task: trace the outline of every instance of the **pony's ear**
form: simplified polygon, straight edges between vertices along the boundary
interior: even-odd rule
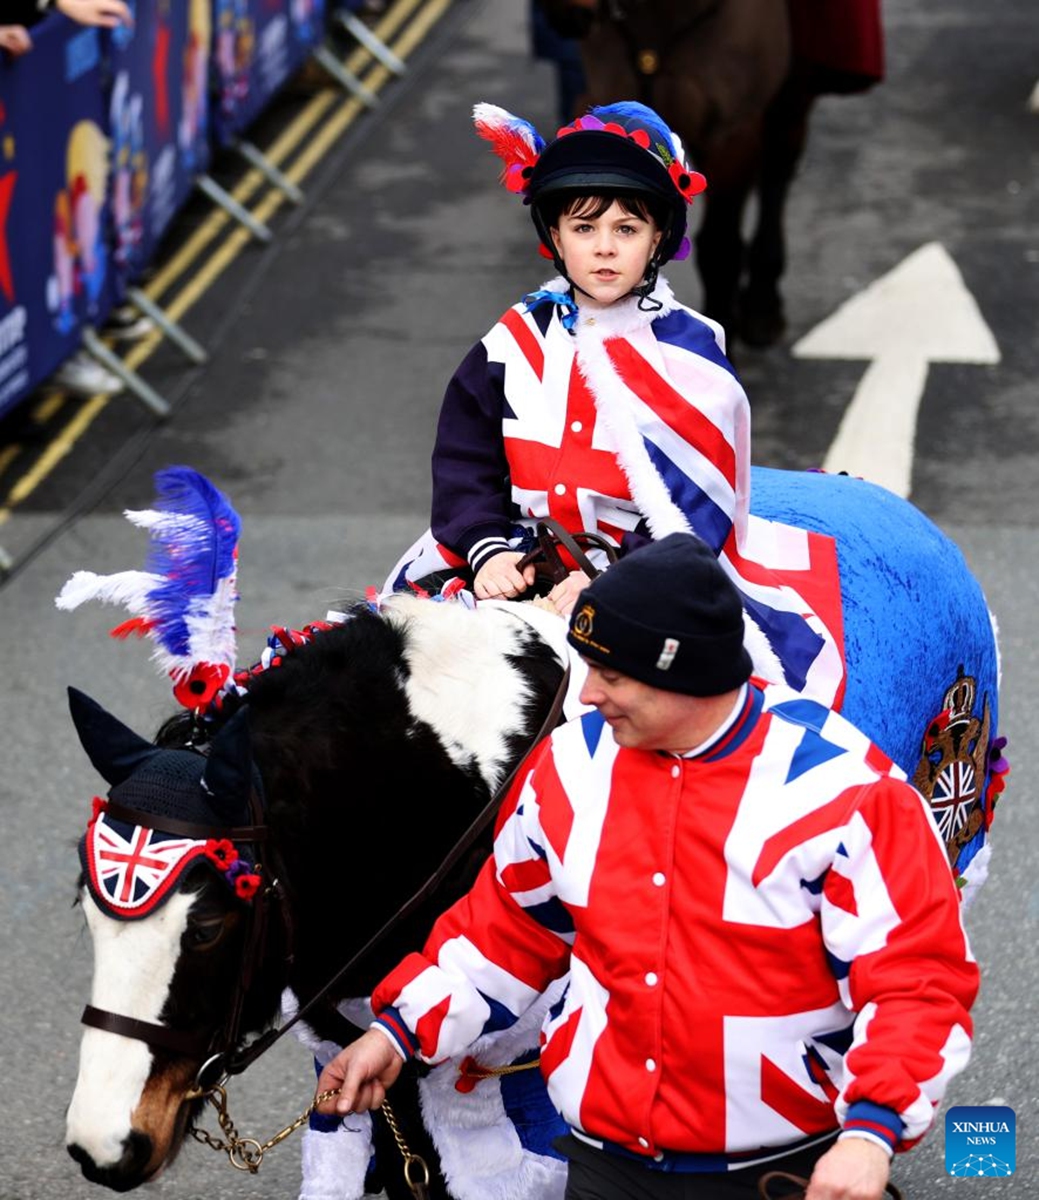
[[[154,744],[134,732],[105,710],[95,701],[79,690],[69,686],[68,691],[70,713],[82,745],[96,770],[112,786],[121,783],[136,771],[141,765],[160,751]]]
[[[214,811],[229,824],[247,823],[250,816],[250,793],[253,781],[253,774],[248,706],[243,706],[219,732],[212,741],[200,785]]]

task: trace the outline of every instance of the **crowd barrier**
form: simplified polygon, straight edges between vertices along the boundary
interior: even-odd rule
[[[158,310],[138,287],[165,234],[195,188],[201,188],[264,241],[271,235],[207,174],[213,155],[234,148],[296,201],[300,193],[242,135],[313,53],[344,87],[370,103],[375,99],[325,46],[327,18],[324,0],[135,0],[133,26],[110,31],[80,26],[57,12],[31,28],[33,50],[14,60],[0,53],[0,417],[19,404],[83,345],[162,416],[168,404],[114,355],[97,333],[113,306],[130,297],[195,361],[204,360],[205,351]],[[404,67],[357,17],[348,2],[334,16],[393,71]]]

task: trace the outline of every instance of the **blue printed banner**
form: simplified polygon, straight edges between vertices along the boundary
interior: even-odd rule
[[[218,99],[214,116],[214,131],[221,144],[226,144],[255,120],[274,96],[297,71],[323,36],[325,0],[212,0],[213,10],[215,73]]]
[[[0,61],[0,414],[18,403],[78,348],[83,324],[101,324],[112,306],[113,292],[107,240],[109,171],[101,69],[101,40],[96,29],[77,25],[58,13],[32,28],[33,50],[15,61]]]
[[[982,1178],[1005,1177],[1013,1174],[1016,1168],[1016,1113],[1008,1106],[987,1105],[983,1106],[954,1106],[947,1111],[945,1119],[946,1146],[945,1153],[946,1172],[951,1176]]]
[[[211,41],[211,0],[129,0],[135,16],[133,26],[119,26],[109,35],[112,82],[108,102],[112,160],[112,206],[115,259],[123,280],[134,282],[155,255],[156,246],[189,196],[196,176],[207,168],[210,159],[208,78]]]

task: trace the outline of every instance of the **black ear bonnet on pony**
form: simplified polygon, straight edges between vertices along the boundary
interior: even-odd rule
[[[78,848],[86,882],[94,899],[106,914],[124,920],[146,917],[168,899],[185,870],[200,858],[221,874],[240,899],[250,901],[260,883],[251,845],[234,843],[228,834],[253,822],[253,793],[262,801],[261,777],[252,760],[246,705],[214,736],[206,756],[188,749],[162,749],[142,738],[83,693],[69,687],[70,710],[79,738],[97,772],[112,786],[107,800],[95,799],[93,816]],[[182,825],[200,827],[208,836],[199,836],[199,830],[183,831]]]

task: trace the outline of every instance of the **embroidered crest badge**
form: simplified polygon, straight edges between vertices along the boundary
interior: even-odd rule
[[[594,624],[595,610],[591,604],[585,603],[574,618],[572,625],[572,635],[581,641],[587,641],[591,638]]]
[[[983,800],[990,733],[990,712],[987,696],[980,717],[975,714],[977,686],[975,678],[963,674],[962,666],[956,680],[945,693],[942,710],[929,723],[922,741],[921,756],[912,782],[929,802],[941,836],[946,845],[951,867],[955,870],[962,851],[985,826]]]

